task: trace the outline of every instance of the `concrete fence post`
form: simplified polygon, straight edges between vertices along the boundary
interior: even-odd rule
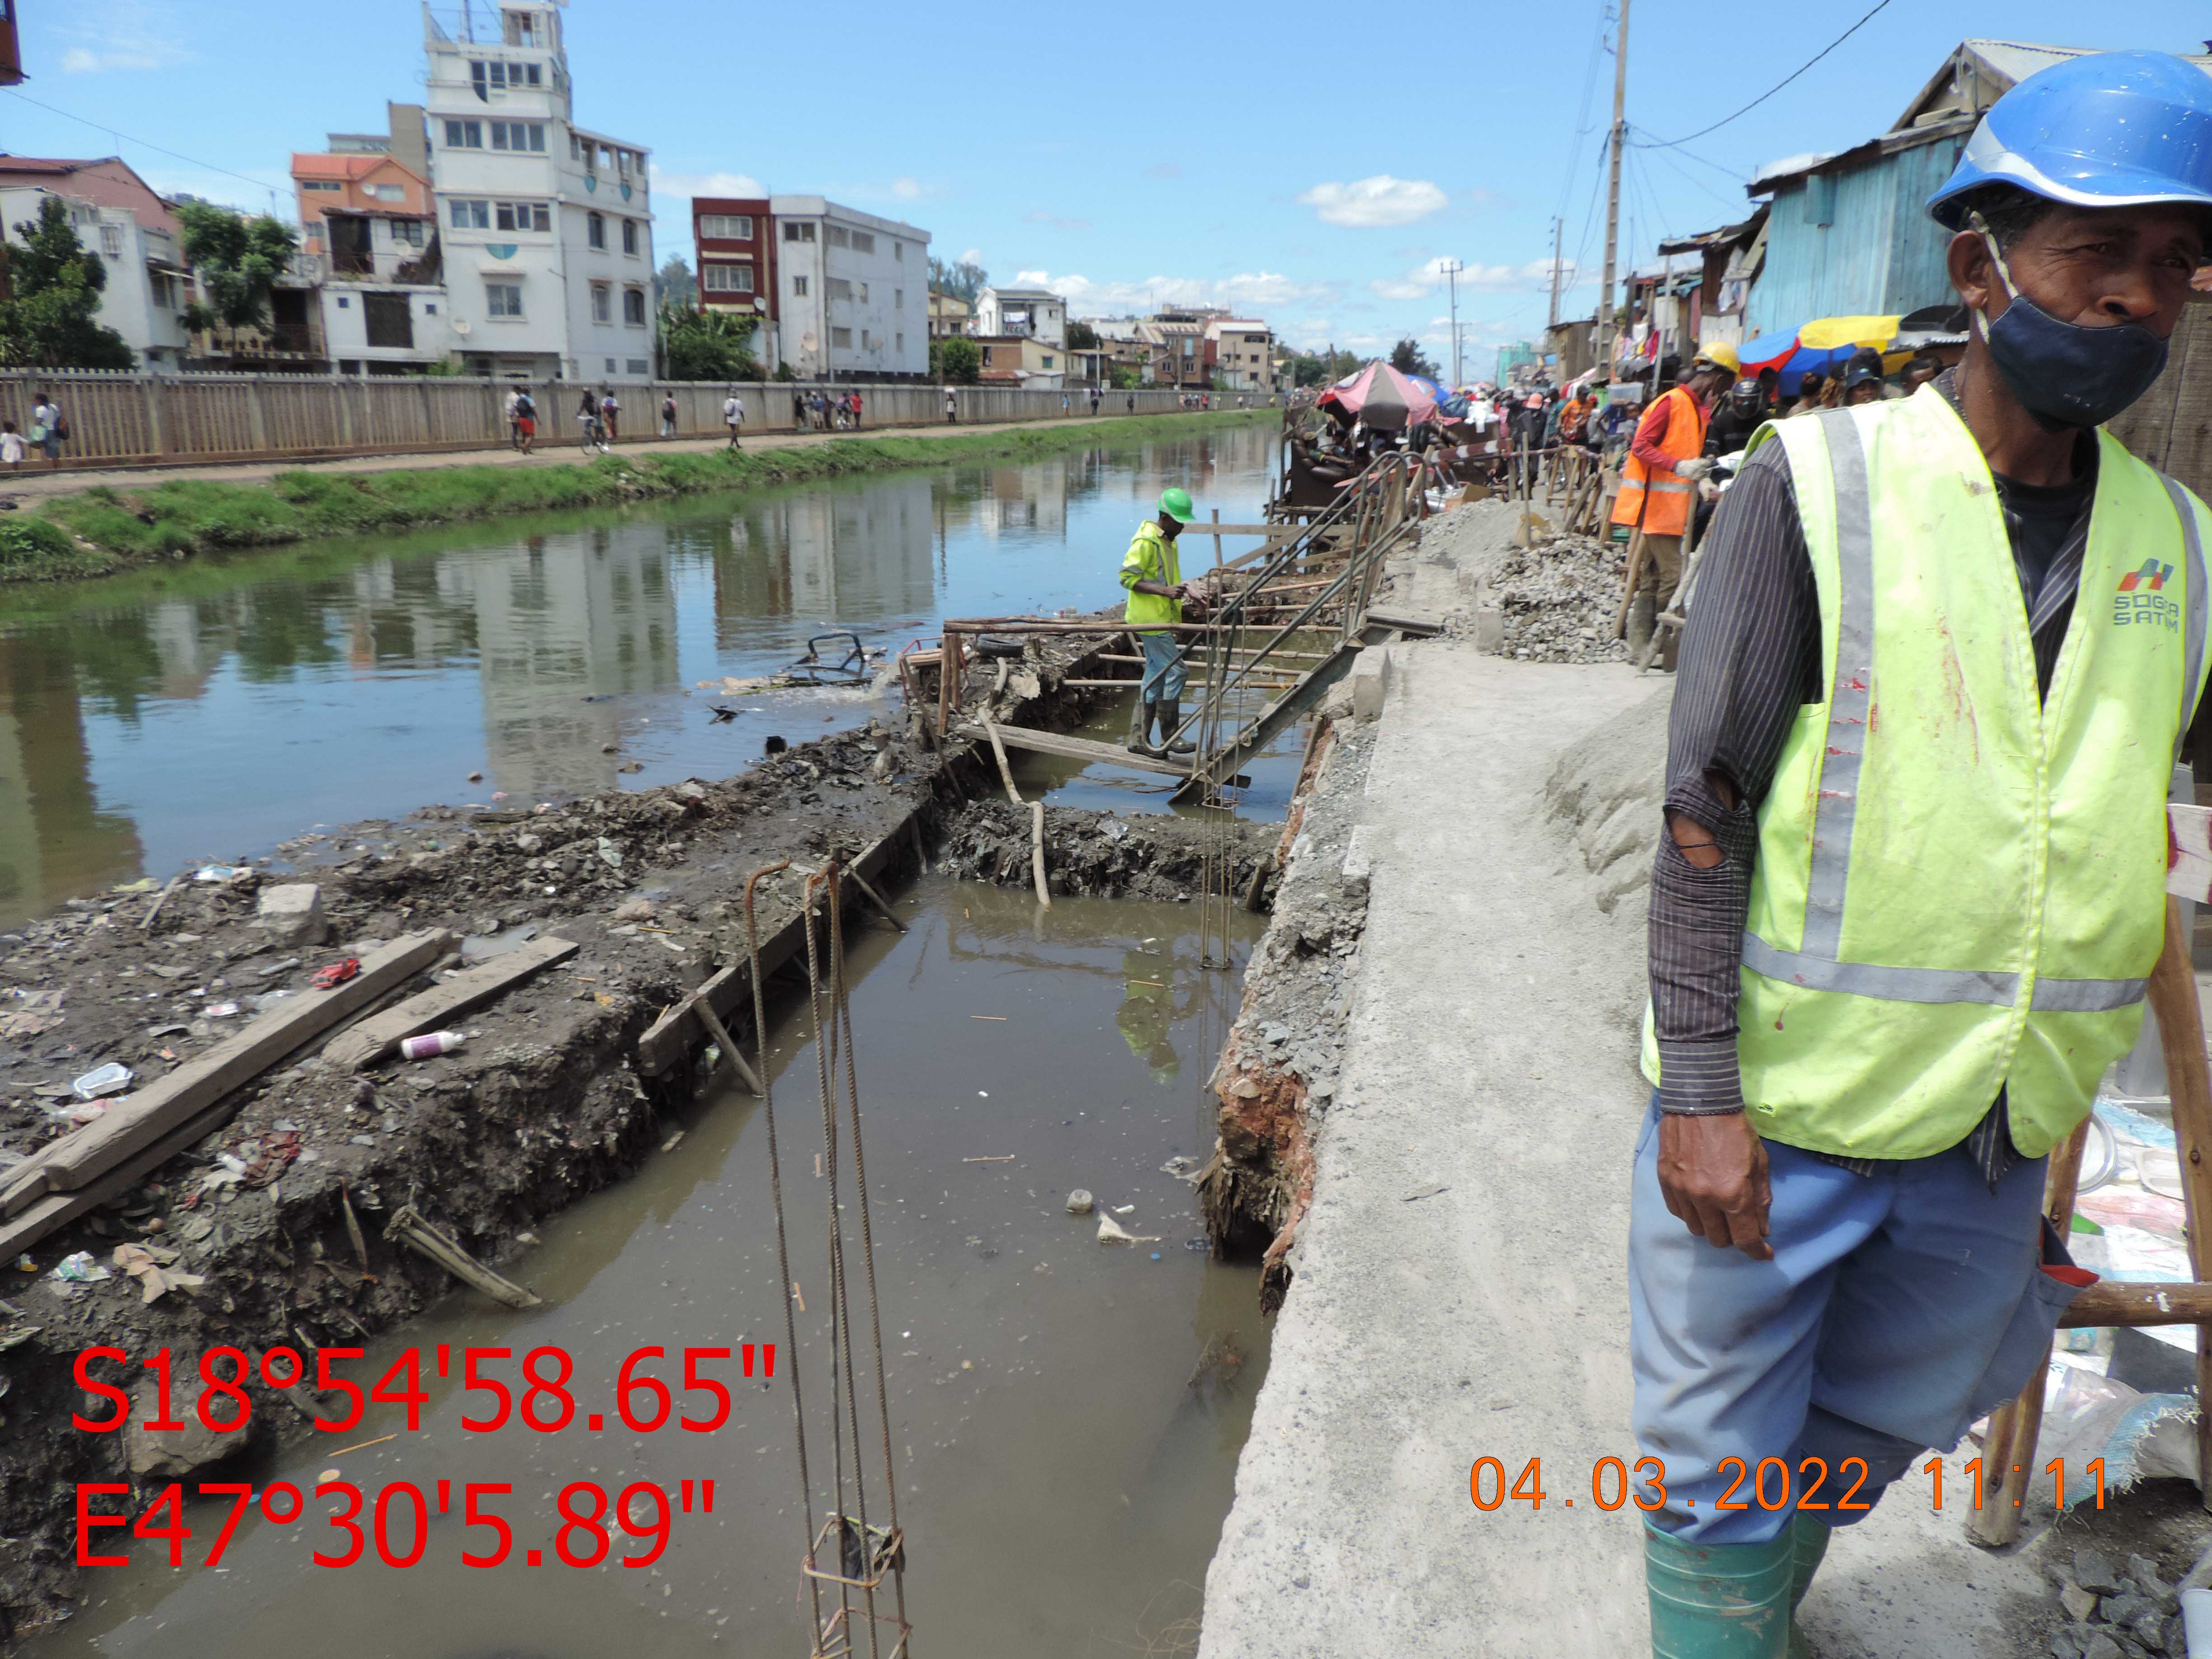
[[[247,405],[250,434],[254,449],[265,453],[270,447],[267,417],[260,378],[257,376],[248,378],[246,383]]]
[[[169,441],[166,416],[166,382],[159,377],[148,377],[143,384],[146,426],[149,453],[157,456],[166,456],[173,453]]]

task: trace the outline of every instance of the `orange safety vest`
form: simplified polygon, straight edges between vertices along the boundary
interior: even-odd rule
[[[1627,459],[1611,520],[1614,525],[1640,526],[1648,535],[1680,536],[1686,532],[1695,487],[1692,482],[1668,472],[1656,475],[1632,452]],[[1705,412],[1686,390],[1679,386],[1671,389],[1639,422],[1638,436],[1659,411],[1673,404],[1661,449],[1674,460],[1687,459],[1702,454],[1708,425]]]

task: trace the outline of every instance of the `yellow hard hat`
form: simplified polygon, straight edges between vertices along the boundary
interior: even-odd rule
[[[1741,369],[1739,355],[1733,346],[1723,343],[1700,349],[1693,361],[1692,368],[1710,368],[1725,370],[1732,376],[1741,376]]]

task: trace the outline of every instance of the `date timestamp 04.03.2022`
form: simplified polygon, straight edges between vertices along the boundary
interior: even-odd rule
[[[1771,1456],[1754,1461],[1734,1457],[1722,1460],[1717,1475],[1728,1483],[1708,1507],[1727,1512],[1752,1510],[1866,1511],[1874,1506],[1863,1494],[1872,1473],[1863,1459],[1850,1456],[1832,1468],[1826,1460],[1810,1455],[1793,1465],[1785,1458]],[[1609,1513],[1628,1504],[1648,1513],[1670,1506],[1665,1461],[1647,1456],[1631,1462],[1619,1457],[1601,1458],[1591,1467],[1587,1505]],[[1505,1460],[1486,1455],[1474,1461],[1468,1479],[1474,1507],[1488,1513],[1517,1503],[1536,1511],[1547,1505],[1576,1508],[1578,1497],[1546,1489],[1541,1458],[1528,1457],[1516,1474],[1509,1474]],[[1947,1490],[1945,1458],[1930,1457],[1920,1470],[1931,1477],[1930,1505],[1940,1511],[1949,1497],[1967,1502],[1976,1510],[1996,1504],[2002,1471],[1993,1470],[1985,1492],[1983,1458],[1964,1460]],[[2094,1483],[2094,1508],[2105,1504],[2105,1462],[2100,1457],[2081,1467]],[[2053,1458],[2043,1469],[2053,1480],[2063,1510],[2066,1474],[2063,1460]],[[1696,1508],[1697,1498],[1681,1498],[1675,1507]]]

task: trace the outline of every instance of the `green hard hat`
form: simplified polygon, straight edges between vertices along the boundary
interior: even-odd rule
[[[1194,521],[1195,509],[1188,492],[1181,487],[1173,487],[1164,490],[1158,501],[1158,510],[1184,524]]]

